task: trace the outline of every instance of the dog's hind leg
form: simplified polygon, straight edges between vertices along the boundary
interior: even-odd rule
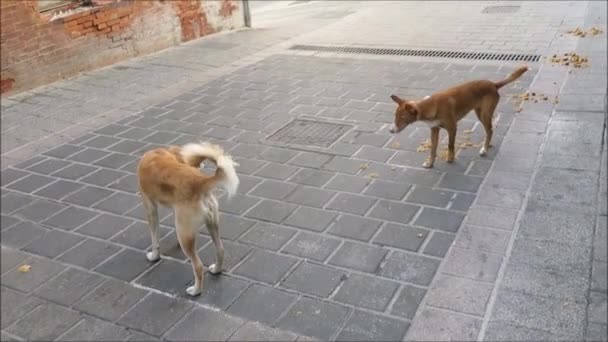
[[[208,205],[208,212],[205,218],[205,222],[210,235],[213,242],[215,246],[216,252],[216,262],[208,267],[211,274],[218,274],[222,272],[223,263],[224,259],[224,249],[223,244],[220,237],[219,228],[219,215],[217,202],[214,198],[208,202],[213,202]]]
[[[494,112],[497,106],[499,99],[499,95],[490,99],[483,104],[481,108],[475,109],[477,115],[484,128],[486,135],[484,142],[479,152],[480,156],[485,156],[488,150],[491,146],[491,141],[493,134],[493,123],[492,123]]]
[[[446,129],[448,133],[448,152],[447,161],[448,163],[452,163],[455,159],[455,146],[456,134],[457,128],[448,126]]]
[[[197,253],[197,245],[196,240],[198,233],[198,227],[202,224],[203,218],[202,208],[198,207],[189,207],[175,206],[175,223],[178,240],[184,253],[190,260],[192,266],[194,277],[194,285],[187,288],[186,291],[190,296],[196,296],[201,293],[203,286],[203,280],[204,266]]]
[[[157,204],[152,200],[143,192],[140,191],[141,196],[144,208],[145,208],[148,221],[151,238],[151,251],[146,254],[147,259],[152,262],[160,260],[158,229],[159,231],[159,224],[158,211]]]

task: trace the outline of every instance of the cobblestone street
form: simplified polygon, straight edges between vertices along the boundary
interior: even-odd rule
[[[365,3],[313,2],[293,7],[291,23],[277,22],[285,8],[253,15],[253,29],[214,36],[2,99],[1,256],[2,340],[211,340],[342,340],[408,341],[431,340],[607,340],[607,331],[606,16],[606,2],[558,2],[548,10],[543,2],[518,2],[517,16],[482,12],[491,2],[447,3],[443,2]],[[160,209],[162,261],[150,264],[145,256],[151,242],[137,186],[136,164],[144,152],[156,147],[201,141],[220,143],[239,163],[239,193],[231,199],[220,198],[220,230],[226,251],[225,272],[217,276],[206,273],[202,296],[189,299],[184,291],[192,281],[192,269],[177,243],[172,210]],[[523,62],[513,61],[371,55],[294,50],[295,44],[501,52],[541,56],[519,80],[501,89],[501,101],[496,111],[493,146],[485,157],[478,156],[484,130],[472,112],[458,124],[456,162],[449,164],[439,157],[433,169],[421,168],[428,153],[429,128],[417,123],[395,136],[388,132],[395,108],[391,93],[409,99],[420,98],[457,83],[475,79],[501,80]],[[573,51],[591,59],[588,69],[552,65],[545,57]],[[200,229],[198,251],[206,267],[213,263],[216,251],[204,226]],[[576,27],[602,27],[603,35],[586,38],[569,37],[564,32]],[[559,101],[522,101],[518,96],[528,91]],[[473,20],[446,19],[458,12],[470,12]],[[447,147],[447,136],[442,130],[440,151]],[[406,33],[410,24],[420,29]],[[431,28],[445,20],[445,27]]]

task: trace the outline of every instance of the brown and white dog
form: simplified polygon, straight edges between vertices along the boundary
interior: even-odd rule
[[[203,285],[204,267],[197,253],[196,242],[199,227],[205,223],[216,249],[216,262],[208,267],[211,274],[221,273],[224,256],[224,249],[219,233],[219,221],[218,202],[214,194],[216,188],[223,187],[229,196],[235,194],[239,184],[239,180],[234,168],[237,164],[219,146],[207,143],[192,144],[181,147],[160,148],[146,152],[139,163],[137,172],[140,194],[147,213],[153,249],[146,255],[149,261],[160,260],[158,230],[159,224],[157,204],[173,208],[178,241],[184,253],[189,257],[194,273],[194,285],[187,288],[186,292],[192,296],[200,295]],[[212,161],[218,166],[213,176],[204,175],[199,169],[200,165],[206,158]]]
[[[391,133],[398,133],[412,123],[418,121],[424,122],[431,128],[431,151],[430,158],[422,165],[426,168],[432,168],[436,157],[440,127],[448,131],[448,162],[453,162],[455,157],[454,147],[458,121],[467,115],[473,109],[486,132],[485,141],[479,152],[482,157],[490,147],[493,132],[492,123],[493,115],[500,98],[498,89],[516,80],[529,69],[524,65],[516,70],[505,79],[498,82],[494,82],[487,80],[481,80],[471,81],[428,96],[419,101],[407,101],[395,95],[391,95],[392,100],[398,104],[395,114],[394,123],[390,130]]]

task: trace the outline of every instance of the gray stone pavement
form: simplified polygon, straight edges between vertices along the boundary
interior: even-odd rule
[[[521,3],[516,15],[481,15],[483,8],[496,2],[470,3],[456,7],[451,3],[311,4],[260,16],[259,28],[207,39],[2,100],[2,142],[11,141],[15,147],[2,151],[2,340],[311,340],[606,340],[606,92],[605,35],[582,40],[563,33],[577,26],[606,26],[605,3],[558,2],[548,11],[543,3]],[[476,37],[491,44],[502,43],[512,51],[547,55],[574,51],[591,57],[591,67],[579,70],[537,62],[521,80],[501,91],[503,98],[497,111],[494,147],[485,159],[465,144],[451,166],[440,160],[432,171],[419,168],[427,152],[416,152],[429,130],[418,124],[393,137],[387,131],[393,109],[388,95],[423,96],[439,88],[473,78],[501,79],[518,64],[511,62],[303,53],[285,50],[295,43],[449,48],[441,38]],[[153,265],[144,258],[150,241],[136,189],[135,164],[143,152],[156,146],[185,143],[202,139],[221,143],[238,160],[241,183],[238,196],[229,201],[221,198],[221,230],[227,253],[226,272],[220,276],[207,275],[203,295],[193,300],[184,296],[192,271],[176,244],[171,211],[162,209],[162,261]],[[31,122],[18,123],[33,128],[34,144],[5,133],[5,118],[43,117],[39,123],[51,136],[44,138]],[[324,133],[305,146],[288,134],[275,134],[295,119],[321,124]],[[559,97],[559,104],[524,102],[520,113],[511,97],[527,90]],[[479,143],[483,130],[471,115],[459,124],[459,141]],[[421,29],[398,35],[390,22],[404,14]],[[201,258],[207,266],[213,258],[213,247],[203,227],[199,241]],[[75,124],[62,131],[47,124],[71,116]],[[448,19],[456,11],[471,13],[471,22],[457,23]],[[446,25],[437,32],[428,27],[433,15]],[[294,12],[295,24],[272,24]],[[338,125],[344,126],[333,142],[329,133]],[[514,31],[514,38],[491,32]],[[32,266],[28,273],[18,271],[23,264]],[[462,49],[477,49],[461,40]],[[114,91],[125,86],[128,96]],[[75,108],[91,109],[80,114]]]

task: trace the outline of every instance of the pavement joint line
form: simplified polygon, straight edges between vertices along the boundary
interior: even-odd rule
[[[382,222],[378,228],[366,242],[371,244],[374,245],[373,242],[385,227],[389,225],[389,223],[387,222]],[[381,245],[377,245],[383,247],[389,247],[387,246]],[[381,266],[382,264],[382,260],[380,264]],[[422,251],[422,246],[420,248]]]
[[[480,330],[478,334],[478,340],[483,340],[490,321],[491,315],[493,311],[496,300],[498,296],[498,292],[508,265],[512,251],[521,223],[522,218],[529,199],[532,187],[539,171],[545,148],[549,135],[545,134],[540,145],[539,151],[536,156],[532,174],[528,181],[528,185],[518,211],[507,247],[496,277],[496,279],[486,306]],[[541,65],[532,82],[529,88],[533,87],[534,83],[542,73],[545,65]],[[553,110],[547,124],[548,128],[553,119],[555,111]],[[566,83],[565,77],[561,81],[560,91],[562,90]],[[513,127],[511,124],[508,132],[512,132]],[[489,180],[485,178],[481,186]],[[492,169],[496,166],[493,164],[491,168]],[[477,197],[474,202],[477,203]]]
[[[455,237],[444,258],[441,258],[436,274],[444,274],[443,270],[448,261],[451,252],[457,248],[454,243],[463,232],[467,216],[468,218],[468,210],[466,215],[455,234]],[[486,307],[486,313],[482,322],[482,327],[479,333],[477,340],[483,340],[483,336],[482,332],[485,332],[484,327],[489,321],[489,316],[491,312],[491,305],[498,287],[497,284],[499,284],[498,279],[491,283],[494,283],[493,291],[489,301]],[[419,319],[421,310],[425,307],[432,307],[432,306],[427,303],[429,297],[427,292],[435,287],[438,278],[436,275],[431,281],[427,291],[419,304],[417,311],[412,320],[413,324]],[[480,317],[463,313],[456,311],[433,307],[434,309],[447,312],[453,312],[462,315],[472,317],[479,319]],[[499,278],[500,276],[500,271],[504,271],[506,257],[501,255],[503,261],[501,263],[501,268],[499,271]],[[481,189],[488,180],[487,174],[483,178],[479,188]],[[488,173],[495,167],[495,159],[492,159],[490,170]],[[472,208],[478,201],[479,197],[476,195],[475,199],[472,204]],[[512,122],[509,125],[509,132],[512,128]],[[540,73],[540,71],[535,74],[536,79]],[[512,233],[512,238],[514,241],[515,233]],[[532,180],[531,178],[529,187],[531,185]],[[439,184],[438,180],[435,185]],[[519,215],[521,215],[521,206],[520,211]],[[539,158],[537,162],[541,162]],[[508,248],[512,247],[510,244]],[[408,334],[410,331],[408,328]]]
[[[275,326],[291,311],[291,309],[305,296],[301,293],[296,293],[297,295],[295,300],[294,300],[290,303],[286,307],[272,324],[272,326]]]
[[[306,262],[307,261],[303,259],[295,262],[290,268],[275,284],[271,284],[271,286],[277,288],[282,283],[290,276],[294,273],[297,268]]]
[[[420,246],[418,250],[420,251],[422,255],[427,255],[423,253],[428,245],[429,245],[431,240],[436,233],[437,235],[437,230],[430,230],[429,232]],[[450,247],[453,243],[455,239],[454,237],[454,239],[450,245]],[[456,235],[454,234],[452,233],[452,235]],[[446,257],[444,255],[444,257],[442,259]],[[447,256],[447,251],[446,254]]]
[[[477,320],[481,320],[483,317],[483,315],[478,315],[467,313],[460,311],[447,308],[438,306],[435,306],[431,304],[426,304],[426,307],[431,308],[434,310],[437,310],[452,313],[456,313],[456,314],[476,319]]]
[[[11,334],[7,332],[3,329],[2,332],[2,334],[6,335],[8,337],[15,339],[17,341],[22,341],[24,340],[20,337],[19,337],[16,335]],[[30,311],[26,314],[28,315],[32,312]],[[38,306],[35,307],[38,308]]]
[[[331,341],[335,341],[339,335],[343,330],[346,326],[351,318],[355,313],[356,309],[355,308],[351,308],[348,313],[344,320],[338,328],[336,329],[328,340]]]
[[[86,238],[81,241],[78,242],[61,253],[54,258],[58,259],[62,257],[62,256],[66,254],[70,251],[85,243],[87,240]],[[87,223],[89,222],[91,221],[87,221]],[[115,254],[111,255],[114,256]],[[105,260],[104,261],[105,263]]]
[[[391,299],[386,306],[384,312],[385,314],[389,314],[392,312],[394,305],[401,295],[401,294],[404,290],[406,285],[400,284],[399,284],[393,295]]]
[[[78,320],[75,324],[70,327],[64,332],[58,336],[55,340],[58,341],[62,341],[64,337],[64,336],[68,335],[69,337],[69,333],[74,330],[76,326],[77,326],[82,322],[84,322],[87,317],[87,315],[83,313],[81,313],[81,319]]]

